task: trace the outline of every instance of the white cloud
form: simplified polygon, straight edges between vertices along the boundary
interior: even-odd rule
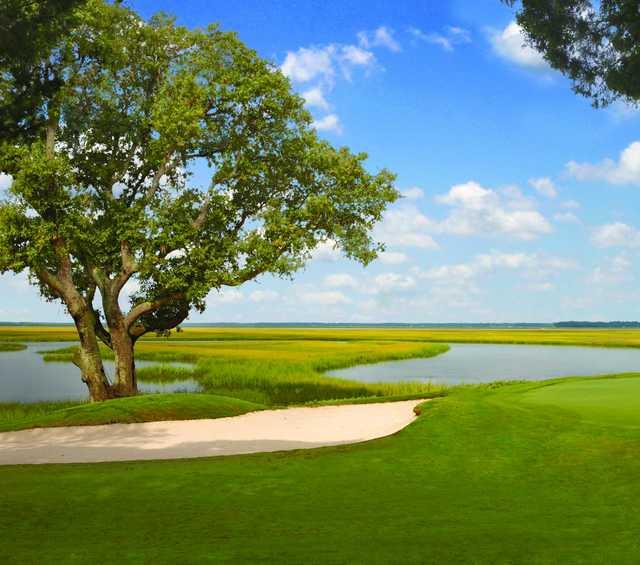
[[[449,52],[453,51],[456,45],[471,43],[471,35],[468,30],[454,26],[447,26],[443,32],[424,32],[416,27],[411,27],[407,30],[414,38],[424,42],[440,46],[444,50]]]
[[[416,281],[412,276],[398,273],[389,272],[375,276],[371,282],[366,288],[367,292],[372,294],[387,293],[391,293],[410,290],[416,288]]]
[[[569,210],[574,209],[574,210],[580,208],[580,204],[577,201],[573,200],[569,200],[562,202],[560,205],[562,208],[569,209]]]
[[[613,184],[640,184],[640,141],[635,141],[622,151],[619,157],[618,161],[608,158],[598,163],[579,163],[575,161],[571,161],[566,164],[566,169],[569,174],[578,180],[585,181],[603,181]]]
[[[631,270],[632,264],[628,257],[624,254],[619,254],[607,260],[604,265],[597,266],[590,274],[587,280],[591,284],[600,286],[607,285],[619,285],[632,280]]]
[[[409,258],[405,253],[390,251],[386,251],[379,253],[378,259],[384,264],[395,265],[405,263]]]
[[[625,100],[617,100],[607,108],[611,116],[618,122],[633,119],[640,115],[640,107],[636,104],[624,101]]]
[[[346,304],[350,304],[351,300],[345,296],[341,291],[306,291],[298,293],[298,297],[304,302],[328,306]]]
[[[206,299],[207,306],[230,304],[241,302],[243,299],[243,294],[238,290],[234,288],[226,288],[218,291],[215,290],[210,292]]]
[[[375,63],[375,55],[370,51],[366,50],[354,45],[345,45],[340,48],[338,58],[345,77],[350,79],[351,75],[351,71],[350,66],[369,67]]]
[[[325,47],[312,47],[306,48],[302,47],[295,52],[288,52],[281,67],[283,74],[295,82],[307,82],[317,78],[321,78],[327,80],[331,80],[335,73],[333,62],[336,49],[334,45],[330,45]]]
[[[458,235],[473,235],[477,234],[488,235],[505,234],[519,239],[530,240],[552,231],[551,225],[539,211],[532,209],[533,203],[522,195],[519,190],[511,188],[500,193],[484,187],[473,181],[453,186],[449,192],[436,198],[438,202],[450,206],[454,209],[447,218],[438,225],[439,231]]]
[[[527,287],[530,291],[537,292],[547,292],[552,290],[556,287],[553,283],[547,282],[541,282],[537,283],[530,283]]]
[[[489,253],[479,254],[468,262],[433,267],[425,271],[416,271],[416,275],[419,279],[430,282],[447,294],[466,292],[470,294],[479,293],[479,289],[476,282],[479,277],[501,270],[506,270],[519,273],[524,280],[528,281],[527,288],[538,291],[552,289],[552,284],[548,279],[555,277],[561,272],[577,268],[575,261],[567,258],[552,256],[536,253],[505,253],[493,251]]]
[[[250,293],[249,298],[252,302],[257,303],[272,302],[279,299],[280,295],[278,292],[270,290],[257,290]]]
[[[516,21],[512,21],[502,30],[490,30],[489,39],[496,54],[509,61],[523,67],[537,70],[550,69],[547,63],[543,58],[542,54],[526,44],[525,37],[521,28]]]
[[[335,262],[339,260],[341,256],[340,252],[335,241],[329,239],[321,242],[318,244],[312,254],[312,259],[324,262]]]
[[[388,210],[385,214],[382,222],[376,226],[374,233],[377,239],[391,246],[408,247],[413,247],[425,249],[437,249],[438,245],[427,231],[433,227],[433,222],[424,215],[413,205],[403,205]]]
[[[409,200],[416,200],[420,199],[424,197],[424,192],[421,188],[417,187],[411,187],[401,191],[403,197]]]
[[[341,134],[343,130],[339,117],[335,114],[332,113],[314,121],[311,126],[320,131],[326,131],[333,132],[337,134]]]
[[[529,180],[529,184],[539,193],[549,198],[553,198],[557,197],[558,193],[557,189],[554,184],[552,180],[548,177],[542,177],[540,178],[534,178]]]
[[[384,47],[394,52],[401,52],[401,45],[395,40],[393,31],[385,26],[382,26],[373,31],[362,31],[358,33],[358,39],[361,46],[367,49],[374,47]]]
[[[330,107],[328,102],[325,97],[320,87],[315,87],[303,92],[302,96],[305,100],[307,106],[321,109],[322,110],[328,111]]]
[[[631,248],[640,247],[640,230],[621,222],[615,222],[613,223],[600,226],[593,231],[592,236],[592,241],[594,245],[601,248],[614,247],[627,247]]]
[[[326,276],[324,280],[324,284],[329,287],[336,288],[358,288],[358,282],[355,277],[349,274],[343,273],[337,273]]]
[[[576,214],[570,211],[564,211],[566,212],[561,212],[554,214],[554,219],[559,222],[566,223],[580,223],[580,219],[576,215]]]
[[[0,191],[3,191],[9,189],[13,181],[13,179],[11,175],[0,173]]]

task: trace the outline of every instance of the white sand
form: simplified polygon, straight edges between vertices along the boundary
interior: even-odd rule
[[[286,409],[254,412],[235,417],[212,419],[34,429],[15,432],[0,433],[0,465],[24,464],[92,462],[188,458],[217,456],[300,449],[361,442],[390,435],[404,428],[415,418],[414,409],[422,400],[383,403]]]

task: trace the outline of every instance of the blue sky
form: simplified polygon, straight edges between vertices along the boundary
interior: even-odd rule
[[[237,31],[242,40],[284,70],[296,90],[306,97],[320,133],[333,143],[368,153],[372,172],[384,166],[398,173],[397,187],[407,195],[390,210],[375,234],[387,244],[387,253],[366,269],[343,259],[327,245],[292,282],[265,277],[241,288],[210,294],[207,312],[191,319],[198,322],[311,321],[342,322],[465,322],[554,321],[564,319],[639,319],[636,284],[640,231],[638,192],[640,184],[640,113],[620,103],[604,110],[593,110],[588,101],[575,95],[566,79],[548,68],[538,54],[524,47],[511,10],[497,0],[411,1],[332,1],[238,0],[234,2],[133,0],[128,3],[146,17],[159,10],[175,14],[183,25],[201,26],[218,21],[223,29]],[[0,278],[0,320],[66,321],[62,307],[43,303],[22,277],[6,275]]]

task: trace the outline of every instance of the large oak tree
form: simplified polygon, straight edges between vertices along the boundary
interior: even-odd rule
[[[362,166],[366,156],[335,148],[317,137],[300,97],[293,93],[286,78],[233,35],[212,26],[205,30],[186,30],[164,15],[145,21],[124,6],[93,0],[74,9],[70,28],[50,37],[27,64],[36,81],[25,85],[24,66],[0,58],[0,113],[11,125],[0,132],[0,169],[14,178],[0,206],[0,271],[26,272],[45,298],[63,301],[77,328],[80,344],[75,361],[94,401],[137,393],[133,345],[148,332],[168,332],[185,320],[192,309],[203,310],[208,292],[227,286],[237,286],[266,272],[285,277],[301,267],[320,242],[332,241],[349,257],[367,264],[381,247],[369,235],[387,205],[398,197],[389,171],[371,174]],[[112,348],[117,368],[112,382],[105,374],[99,344]],[[197,186],[192,175],[195,166],[209,170],[208,186]],[[126,309],[122,307],[123,288],[131,281],[137,286]],[[15,104],[24,88],[31,91],[27,106]],[[56,88],[37,88],[38,77]]]
[[[560,71],[571,79],[576,92],[591,99],[596,107],[607,105],[618,98],[636,106],[640,98],[640,3],[636,0],[503,0],[507,5],[518,5],[517,19],[529,44],[542,53],[551,66]]]

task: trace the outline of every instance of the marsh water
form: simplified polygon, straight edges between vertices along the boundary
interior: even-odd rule
[[[436,357],[385,362],[368,365],[362,365],[330,372],[329,375],[346,379],[368,382],[408,380],[450,384],[490,382],[500,380],[543,380],[549,378],[567,376],[586,376],[630,372],[640,372],[640,349],[573,346],[479,344],[451,344],[449,351]]]
[[[87,399],[87,386],[81,381],[79,371],[73,363],[44,362],[39,352],[69,347],[72,343],[67,342],[27,343],[27,349],[14,352],[0,352],[0,402],[26,402]],[[172,383],[157,383],[139,382],[139,389],[144,392],[175,392],[179,391],[192,392],[198,390],[198,383],[193,380],[183,380]],[[105,361],[105,369],[108,375],[112,375],[114,370],[113,362]],[[136,366],[140,368],[159,364],[153,362],[137,361]],[[183,364],[171,363],[171,365],[185,366]]]

